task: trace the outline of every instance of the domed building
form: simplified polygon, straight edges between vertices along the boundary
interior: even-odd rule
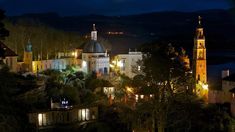
[[[106,50],[105,50],[104,46],[97,41],[97,31],[94,23],[93,25],[93,29],[91,32],[91,40],[85,44],[85,45],[83,49],[82,58],[82,65],[83,71],[87,72],[87,73],[91,72],[95,72],[98,75],[105,75],[109,74],[109,63],[110,59],[108,55]]]

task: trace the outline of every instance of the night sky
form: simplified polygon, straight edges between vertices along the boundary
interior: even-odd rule
[[[121,15],[136,14],[149,12],[160,11],[192,11],[208,9],[226,9],[231,7],[231,3],[227,0],[0,0],[0,8],[4,9],[7,15],[20,15],[26,13],[35,13],[52,12],[56,12],[62,15],[68,16],[77,15],[99,14],[102,15]]]

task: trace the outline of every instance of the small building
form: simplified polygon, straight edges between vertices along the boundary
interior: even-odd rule
[[[113,61],[112,60],[113,68],[114,70],[131,78],[133,78],[137,73],[141,71],[141,64],[138,63],[142,63],[139,61],[142,61],[143,57],[143,56],[142,52],[134,51],[129,51],[128,54],[120,54],[116,55]]]
[[[29,118],[29,123],[33,125],[38,129],[40,130],[43,129],[49,129],[55,127],[61,126],[62,127],[65,125],[71,125],[83,123],[90,122],[94,121],[98,119],[98,107],[74,107],[71,109],[55,109],[33,112],[28,114]]]
[[[12,50],[3,43],[0,41],[0,58],[3,62],[4,63],[10,68],[10,71],[15,72],[17,71],[17,59],[18,55]]]

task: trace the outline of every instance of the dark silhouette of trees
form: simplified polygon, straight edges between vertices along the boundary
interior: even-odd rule
[[[7,37],[9,35],[9,31],[6,29],[5,28],[4,24],[2,22],[5,18],[4,11],[0,9],[0,40],[4,40],[6,36]]]
[[[22,59],[24,49],[29,40],[31,41],[34,54],[34,59],[37,59],[39,55],[43,57],[40,58],[46,59],[47,57],[51,58],[55,58],[57,52],[67,52],[75,48],[79,48],[81,44],[85,42],[85,38],[82,38],[78,33],[72,32],[67,32],[49,27],[39,21],[32,19],[31,19],[22,18],[14,22],[8,21],[10,20],[5,20],[4,23],[6,27],[10,32],[10,36],[5,39],[5,44],[15,51],[19,55],[19,59]]]

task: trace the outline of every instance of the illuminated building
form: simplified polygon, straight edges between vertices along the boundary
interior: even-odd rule
[[[112,65],[111,65],[114,70],[131,78],[133,78],[137,73],[141,71],[141,66],[138,62],[142,60],[143,56],[142,52],[133,51],[129,51],[128,54],[120,54],[116,55],[114,60],[112,61]]]
[[[207,62],[206,55],[205,38],[202,25],[201,22],[201,18],[199,15],[199,23],[197,28],[196,29],[196,34],[194,40],[193,57],[193,75],[196,82],[195,86],[196,90],[196,93],[200,96],[206,99],[207,101],[208,97],[208,92],[207,75],[207,65],[206,60]]]
[[[98,107],[75,107],[71,109],[56,109],[44,111],[40,111],[29,113],[29,123],[33,125],[38,129],[40,130],[45,129],[53,129],[53,127],[58,127],[59,124],[62,128],[64,124],[65,125],[74,125],[94,121],[98,119]]]
[[[89,73],[93,72],[97,74],[98,75],[105,75],[109,74],[109,55],[107,54],[107,50],[104,49],[103,45],[98,42],[97,39],[97,31],[94,23],[93,25],[93,29],[91,32],[91,40],[87,43],[85,45],[83,49],[82,56],[82,68],[85,72]]]
[[[37,59],[33,60],[33,56],[32,45],[30,41],[28,41],[24,54],[23,62],[19,62],[18,65],[18,71],[26,71],[35,73],[42,72],[42,71],[50,69],[61,70],[65,69],[68,65],[70,66],[74,65],[75,66],[80,66],[81,64],[81,60],[77,58],[79,51],[77,50],[71,51],[68,53],[63,53],[65,54],[59,53],[58,53],[56,58],[54,59],[42,59],[42,57],[40,57]]]

